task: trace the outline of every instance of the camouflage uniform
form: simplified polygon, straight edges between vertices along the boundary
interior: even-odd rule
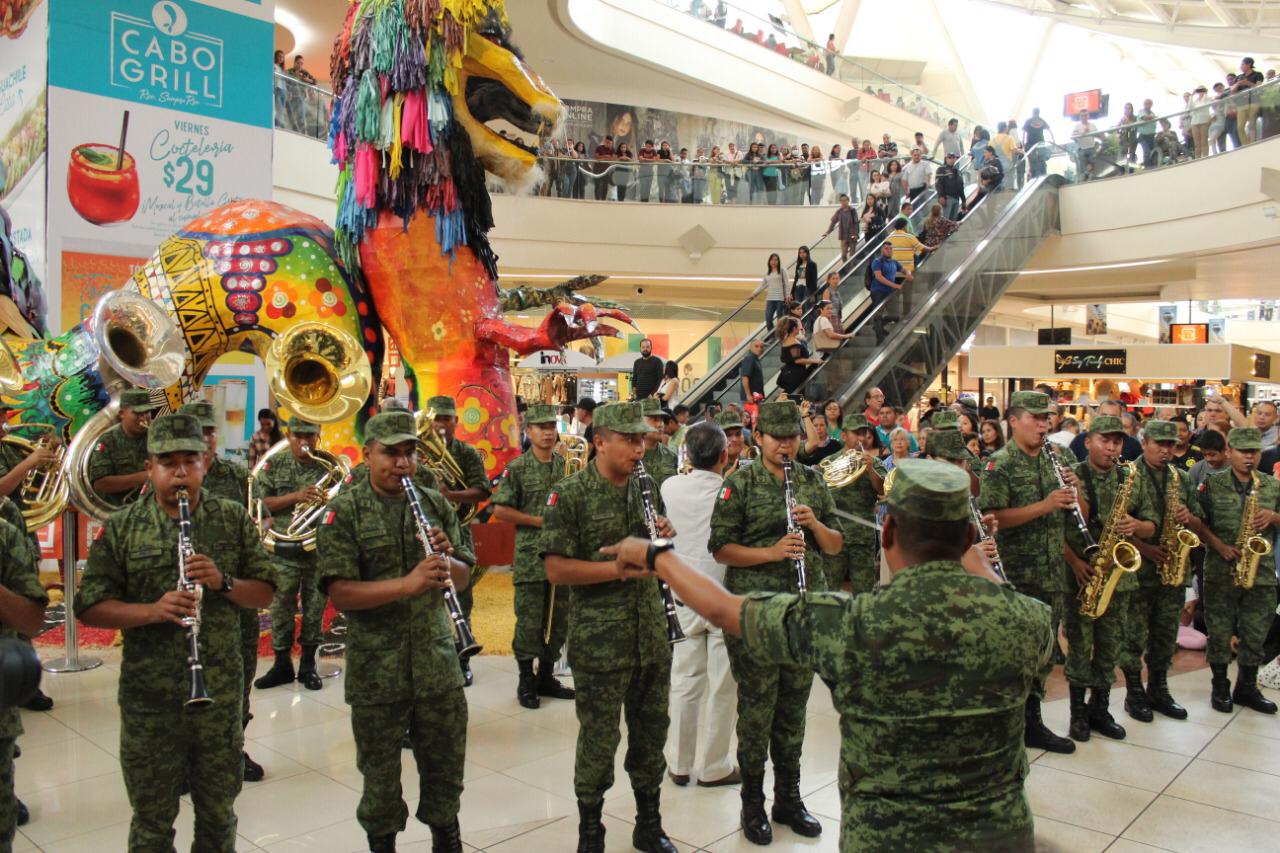
[[[401,792],[401,733],[408,730],[420,779],[420,798],[415,818],[433,827],[448,826],[456,821],[462,790],[468,713],[449,614],[441,591],[434,590],[369,609],[347,611],[348,629],[346,657],[345,699],[351,706],[352,729],[357,749],[357,765],[365,781],[356,817],[370,838],[392,835],[405,829],[408,811]],[[406,497],[387,498],[376,493],[367,476],[356,481],[329,504],[324,523],[318,528],[319,582],[325,593],[335,581],[375,582],[407,576],[425,556]],[[453,545],[453,557],[473,565],[474,555],[465,544],[454,508],[437,491],[420,489],[419,498],[431,523],[440,527]],[[396,445],[404,430],[412,430],[412,415],[388,411],[368,421],[365,438]]]
[[[488,496],[490,489],[490,482],[484,466],[483,457],[476,449],[456,439],[447,442],[447,448],[462,470],[466,488],[481,488]],[[469,620],[473,605],[473,588],[469,585],[459,593],[459,602],[465,615]],[[470,523],[460,524],[461,536],[460,542],[470,551],[474,552],[474,542]]]
[[[839,776],[842,809],[840,850],[1030,850],[1033,846],[1033,819],[1023,786],[1029,769],[1023,742],[1023,706],[1052,648],[1051,611],[1047,605],[967,573],[957,561],[934,561],[905,568],[874,595],[822,593],[805,596],[751,593],[741,609],[742,641],[747,654],[777,664],[812,668],[831,686],[842,735]],[[903,460],[890,497],[891,506],[918,517],[956,521],[969,518],[967,478],[935,461]]]
[[[831,589],[838,589],[845,583],[850,583],[853,593],[868,592],[875,588],[878,580],[876,559],[877,535],[876,529],[841,516],[840,522],[844,535],[844,542],[840,554],[826,560],[828,583]],[[880,496],[865,472],[853,483],[845,487],[831,490],[835,508],[841,512],[874,524]],[[842,421],[842,430],[855,431],[870,428],[863,414],[849,414]],[[882,463],[876,459],[873,470],[883,479],[887,473]]]
[[[28,456],[27,452],[20,448],[8,443],[0,443],[0,479],[7,475]],[[25,509],[25,504],[20,483],[7,497],[16,505],[19,511]]]
[[[652,449],[646,451],[641,461],[654,483],[655,490],[660,490],[663,483],[669,478],[677,474],[678,458],[673,444],[660,442]],[[645,417],[665,418],[669,416],[661,408],[660,400],[650,398],[640,402],[642,413]]]
[[[189,682],[185,630],[169,622],[124,629],[119,691],[121,718],[120,760],[133,814],[128,843],[131,851],[171,851],[181,786],[189,780],[196,816],[194,849],[234,851],[237,821],[232,807],[243,783],[242,712],[244,674],[239,639],[239,607],[220,593],[206,588],[201,607],[201,659],[212,705],[195,712],[185,709]],[[74,611],[78,617],[106,599],[149,605],[177,586],[178,522],[162,510],[153,492],[111,516],[98,540],[93,543]],[[191,513],[195,552],[210,556],[225,575],[240,580],[261,580],[273,585],[275,575],[255,527],[243,507],[202,492]],[[149,431],[149,449],[156,454],[203,446],[197,419],[189,415],[174,415],[158,420]],[[189,447],[185,443],[189,429],[197,437]]]
[[[142,470],[147,459],[146,448],[146,433],[134,439],[125,434],[121,425],[117,424],[105,432],[90,454],[88,465],[88,479],[91,483],[102,477],[136,473]],[[112,506],[119,507],[137,498],[138,490],[126,493],[106,494],[99,492],[99,497]]]

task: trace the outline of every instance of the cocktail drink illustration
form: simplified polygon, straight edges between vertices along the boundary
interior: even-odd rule
[[[109,225],[130,220],[137,211],[141,199],[136,164],[133,157],[119,147],[101,143],[86,143],[72,149],[67,181],[67,193],[72,206],[83,219],[97,225]]]

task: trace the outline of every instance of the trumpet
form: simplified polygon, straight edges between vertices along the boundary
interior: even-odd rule
[[[652,497],[653,481],[641,461],[636,460],[633,476],[639,485],[644,518],[650,540],[659,538],[656,512],[653,505]],[[686,637],[680,625],[678,615],[675,609],[675,600],[670,588],[665,582],[659,579],[658,584],[667,623],[667,638],[669,643],[673,644],[684,641]]]
[[[1085,558],[1091,560],[1098,551],[1100,547],[1091,533],[1077,499],[1069,510],[1085,543]],[[1064,474],[1064,466],[1046,435],[1042,440],[1042,451],[1047,454],[1060,488],[1069,488],[1066,482]]]
[[[483,648],[476,641],[458,600],[457,593],[451,578],[442,593],[453,626],[455,638],[455,648],[460,659],[465,660],[480,652]],[[430,523],[422,507],[417,490],[410,477],[404,476],[401,481],[414,521],[416,536],[428,557],[436,553],[430,542]]]
[[[468,487],[465,475],[457,461],[449,451],[443,434],[434,427],[434,412],[429,409],[419,414],[415,418],[418,437],[417,446],[420,459],[434,474],[443,488],[452,491],[465,491]],[[461,525],[465,525],[471,522],[479,512],[479,506],[472,504],[456,504],[455,508]]]
[[[982,520],[982,514],[977,499],[971,495],[969,499],[971,514],[971,522],[976,529],[979,543],[988,541],[993,538]],[[1002,561],[998,553],[991,561],[992,569],[1002,582],[1009,582],[1004,571]]]
[[[784,485],[784,501],[787,518],[787,533],[803,535],[803,531],[794,518],[794,512],[797,506],[797,500],[794,493],[793,474],[793,462],[789,456],[784,455],[781,460]],[[807,591],[807,572],[804,554],[792,560],[795,572],[798,592],[803,596]]]
[[[199,639],[202,617],[203,585],[189,580],[186,569],[187,562],[194,553],[193,535],[188,489],[182,488],[177,493],[179,520],[179,531],[177,547],[178,578],[177,590],[194,594],[196,601],[196,616],[182,618],[182,623],[186,630],[187,662],[190,680],[188,697],[184,704],[189,708],[202,708],[213,703],[205,683],[199,648]]]
[[[319,464],[324,471],[314,485],[322,494],[318,499],[302,501],[295,505],[289,525],[284,530],[268,529],[263,533],[263,544],[269,552],[283,556],[298,556],[314,552],[316,547],[316,529],[326,505],[337,495],[350,471],[350,464],[344,456],[338,456],[302,442],[302,449],[305,456]],[[288,439],[283,439],[270,448],[257,463],[249,476],[248,487],[249,506],[260,529],[267,514],[263,498],[255,493],[255,481],[277,453],[290,451]]]

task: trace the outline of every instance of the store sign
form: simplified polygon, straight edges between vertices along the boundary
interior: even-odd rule
[[[1068,350],[1060,349],[1055,351],[1055,359],[1054,370],[1055,374],[1077,374],[1122,375],[1127,373],[1127,349],[1076,349]]]
[[[1206,344],[1209,340],[1209,326],[1205,323],[1176,324],[1170,326],[1170,341],[1174,344]]]

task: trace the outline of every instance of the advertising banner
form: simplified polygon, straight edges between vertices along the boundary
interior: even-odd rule
[[[44,0],[3,0],[0,4],[0,207],[6,211],[11,227],[10,235],[15,248],[24,255],[36,278],[47,282],[45,250],[45,187],[47,107],[46,100],[46,73],[49,3]]]

